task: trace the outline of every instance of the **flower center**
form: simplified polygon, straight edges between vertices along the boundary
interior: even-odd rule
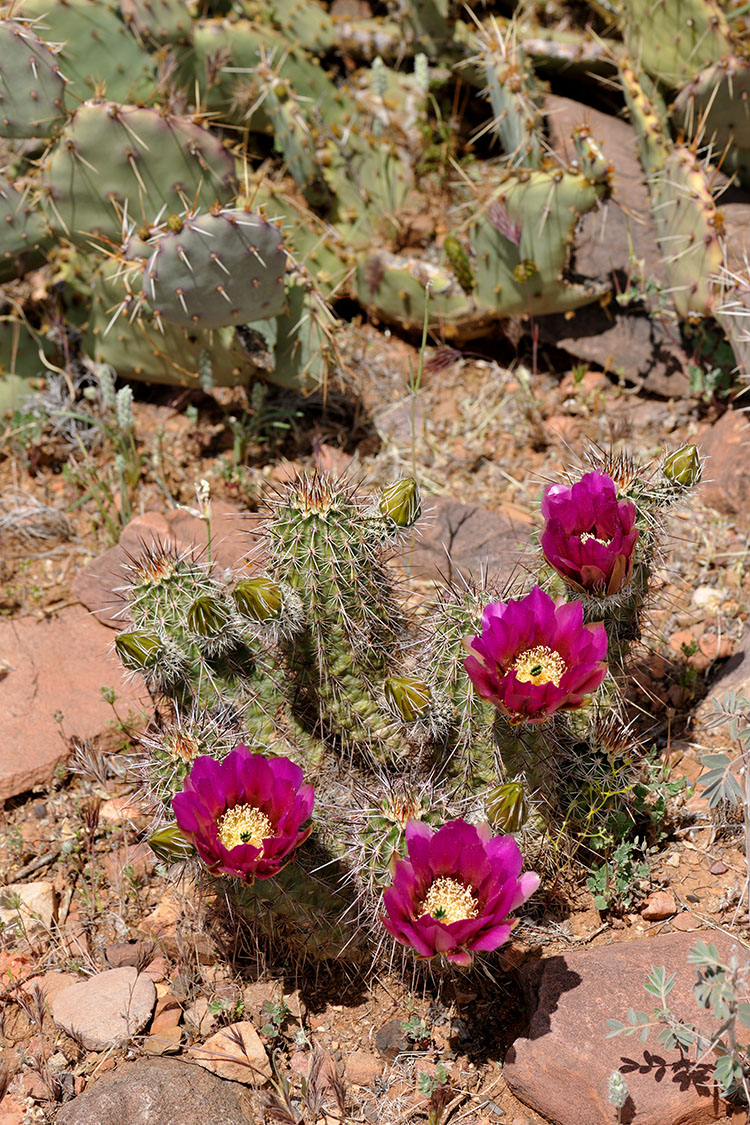
[[[582,545],[591,540],[592,540],[602,545],[607,546],[612,542],[611,538],[601,537],[597,536],[594,532],[598,529],[594,528],[591,532],[586,532],[582,533],[578,536]]]
[[[511,665],[509,670],[515,672],[518,680],[522,682],[530,682],[537,685],[551,683],[558,687],[562,677],[567,670],[567,666],[561,655],[547,646],[536,646],[519,654]]]
[[[260,809],[248,804],[234,806],[226,811],[217,822],[217,828],[220,841],[228,850],[244,844],[250,844],[262,850],[262,841],[275,835],[270,820]]]
[[[477,917],[478,905],[472,888],[465,886],[457,880],[449,877],[440,877],[433,882],[419,910],[419,916],[427,914],[436,920],[448,924]]]

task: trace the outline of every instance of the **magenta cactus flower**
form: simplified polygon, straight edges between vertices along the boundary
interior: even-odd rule
[[[532,872],[521,875],[523,860],[515,840],[509,836],[492,837],[488,824],[474,826],[458,818],[435,830],[423,821],[409,821],[405,831],[407,852],[406,859],[395,859],[393,883],[384,893],[383,900],[386,913],[382,919],[385,929],[400,943],[414,949],[420,957],[429,958],[439,955],[456,964],[469,966],[474,952],[495,950],[507,940],[515,923],[508,915],[530,897],[539,886],[539,876]]]
[[[577,709],[582,706],[587,696],[598,688],[606,674],[607,635],[603,623],[583,624],[583,604],[577,601],[558,604],[537,585],[525,598],[490,603],[484,610],[481,634],[463,640],[468,653],[463,665],[479,695],[489,700],[514,723],[538,724],[548,720],[556,711]]]
[[[313,786],[303,784],[303,771],[287,757],[266,758],[239,744],[221,762],[207,755],[196,758],[182,790],[173,797],[172,804],[179,828],[193,843],[202,860],[213,873],[231,876],[250,882],[274,877],[290,860],[294,852],[310,836],[312,825],[305,826],[312,813],[314,798]]]
[[[546,560],[564,579],[580,591],[596,595],[611,595],[617,593],[630,581],[639,531],[635,524],[636,507],[629,500],[618,500],[616,484],[603,472],[589,472],[572,486],[552,485],[546,490],[542,503],[542,513],[546,521],[541,543]]]

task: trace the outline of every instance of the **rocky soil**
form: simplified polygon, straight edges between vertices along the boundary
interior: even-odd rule
[[[593,1125],[618,1119],[606,1096],[609,1074],[621,1069],[630,1095],[620,1119],[644,1125],[696,1125],[733,1116],[701,1067],[651,1041],[606,1039],[606,1020],[649,1005],[642,986],[652,964],[675,971],[674,1011],[696,1020],[687,951],[697,938],[746,951],[745,867],[741,826],[711,814],[695,786],[704,752],[728,747],[726,731],[707,728],[714,701],[730,688],[750,691],[749,607],[750,476],[744,471],[749,431],[740,398],[692,395],[688,382],[689,357],[649,317],[595,309],[568,322],[542,324],[535,372],[524,339],[483,341],[457,356],[434,340],[419,388],[413,383],[419,357],[413,342],[358,319],[345,326],[346,386],[308,399],[271,389],[260,409],[242,391],[188,392],[136,387],[137,479],[125,504],[118,493],[104,507],[89,483],[110,473],[113,451],[101,440],[84,459],[71,434],[7,429],[0,454],[0,971],[3,1076],[0,1125],[47,1121],[71,1125],[192,1125],[201,1122],[427,1122],[437,1066],[445,1066],[447,1094],[438,1121],[474,1125]],[[209,480],[214,501],[213,542],[221,561],[237,566],[249,553],[263,491],[309,465],[375,484],[415,471],[424,489],[427,514],[421,535],[394,563],[408,571],[415,595],[428,595],[448,577],[485,568],[506,576],[520,567],[537,527],[542,484],[583,461],[586,444],[626,446],[645,461],[687,441],[697,441],[708,461],[695,505],[671,517],[654,610],[637,668],[636,723],[682,790],[673,796],[668,828],[622,899],[600,912],[585,882],[546,892],[540,910],[520,923],[510,944],[480,972],[436,979],[380,974],[369,980],[345,980],[335,964],[310,974],[267,961],[237,962],[210,926],[210,903],[196,896],[189,878],[171,876],[144,844],[146,821],[128,761],[148,722],[150,702],[111,657],[118,568],[135,545],[168,531],[184,544],[200,543],[206,529],[192,514],[195,481]],[[596,271],[627,268],[627,230],[612,203],[606,233],[587,226],[589,255],[609,255]],[[611,144],[625,124],[605,121]]]

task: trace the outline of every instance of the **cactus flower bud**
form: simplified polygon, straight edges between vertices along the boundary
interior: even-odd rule
[[[233,597],[238,610],[242,615],[254,621],[262,622],[278,617],[281,611],[283,599],[282,591],[278,583],[267,577],[260,576],[239,580],[233,591]]]
[[[382,515],[389,518],[398,526],[404,528],[411,526],[419,517],[421,513],[421,500],[419,488],[417,482],[414,478],[403,478],[383,489],[379,503],[379,509]]]
[[[489,793],[485,804],[486,812],[493,829],[509,833],[517,832],[522,828],[528,816],[528,811],[523,784],[519,781],[512,781],[497,786]]]
[[[427,684],[416,677],[391,677],[384,682],[384,693],[387,704],[393,713],[398,715],[406,722],[413,722],[422,717],[428,712],[432,704],[432,692]]]
[[[149,836],[147,843],[160,861],[171,863],[186,860],[195,857],[196,853],[193,844],[182,832],[175,821],[155,831]]]
[[[201,638],[215,638],[226,631],[230,623],[230,612],[227,606],[218,598],[209,595],[205,595],[195,599],[188,610],[187,619],[188,629]]]
[[[688,444],[668,455],[663,464],[663,473],[668,480],[684,487],[691,487],[700,481],[702,473],[702,464],[697,448],[694,444]]]
[[[115,639],[115,649],[122,663],[127,669],[141,671],[152,669],[161,659],[164,649],[163,641],[157,634],[145,631],[130,631],[119,633]]]

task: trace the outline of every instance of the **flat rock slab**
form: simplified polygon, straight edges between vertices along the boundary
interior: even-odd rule
[[[700,493],[702,501],[719,512],[736,517],[737,525],[747,528],[750,523],[750,475],[747,470],[748,456],[750,449],[750,427],[745,412],[728,410],[718,421],[700,431],[696,440],[702,454],[706,459],[704,478]]]
[[[156,1001],[156,990],[153,981],[134,967],[121,967],[103,972],[72,985],[58,993],[52,1001],[51,1007],[55,1023],[72,1037],[80,1040],[86,1049],[98,1051],[121,1045],[143,1030],[151,1017]]]
[[[504,1063],[504,1076],[516,1097],[557,1125],[598,1125],[615,1120],[615,1113],[607,1098],[610,1073],[618,1069],[623,1073],[629,1094],[621,1120],[634,1125],[703,1125],[726,1117],[726,1105],[713,1090],[711,1064],[696,1068],[676,1050],[668,1051],[657,1041],[655,1029],[644,1046],[637,1036],[607,1039],[607,1018],[625,1020],[629,1007],[650,1012],[656,1003],[643,988],[651,967],[664,965],[678,976],[669,1000],[674,1014],[694,1025],[705,1016],[694,1000],[695,969],[687,962],[688,951],[699,940],[715,944],[721,953],[727,953],[733,942],[718,931],[703,931],[688,933],[672,933],[544,958],[528,967],[524,974],[530,1005],[535,1005],[527,1038],[518,1039],[510,1049]]]
[[[531,522],[522,518],[522,514],[494,512],[477,505],[468,505],[444,496],[424,496],[423,501],[425,515],[417,526],[417,534],[412,542],[409,537],[395,561],[409,573],[418,578],[451,581],[458,575],[479,577],[481,572],[501,575],[503,579],[510,578],[519,566],[524,551],[528,549],[531,527]]]
[[[207,530],[204,522],[184,509],[175,509],[165,513],[148,512],[134,518],[124,529],[118,544],[93,560],[77,574],[72,584],[73,593],[104,625],[122,629],[127,620],[125,599],[121,590],[126,580],[127,566],[149,547],[171,544],[180,551],[201,558],[207,558]],[[227,503],[217,502],[212,505],[211,534],[211,559],[218,571],[228,567],[239,570],[246,566],[248,557],[254,555],[259,542],[258,525],[260,517],[256,513],[244,512]]]
[[[199,1067],[176,1060],[144,1059],[118,1066],[116,1070],[105,1074],[87,1090],[59,1109],[56,1120],[59,1125],[210,1125],[254,1125],[258,1120],[252,1114],[247,1093],[241,1086],[223,1081]]]
[[[660,324],[641,311],[621,311],[615,303],[603,308],[596,303],[577,310],[569,320],[563,313],[539,317],[540,332],[543,339],[567,352],[574,358],[594,363],[641,386],[646,391],[667,398],[683,398],[691,393],[687,373],[688,357]]]
[[[37,929],[51,929],[56,907],[55,889],[51,882],[42,880],[25,883],[8,884],[0,888],[0,920],[8,931],[19,933],[32,932]]]
[[[208,1038],[204,1044],[192,1048],[191,1055],[200,1066],[223,1078],[248,1085],[261,1086],[274,1076],[264,1045],[251,1021],[241,1021],[226,1026]]]
[[[118,697],[120,714],[126,715],[130,707],[138,712],[151,707],[146,691],[126,682],[119,661],[110,653],[112,635],[81,607],[75,606],[61,611],[56,617],[40,621],[33,617],[0,620],[0,668],[10,668],[0,679],[0,801],[50,781],[56,765],[68,757],[69,749],[65,741],[71,737],[94,738],[115,718],[112,709],[102,698],[100,687],[113,687]]]

